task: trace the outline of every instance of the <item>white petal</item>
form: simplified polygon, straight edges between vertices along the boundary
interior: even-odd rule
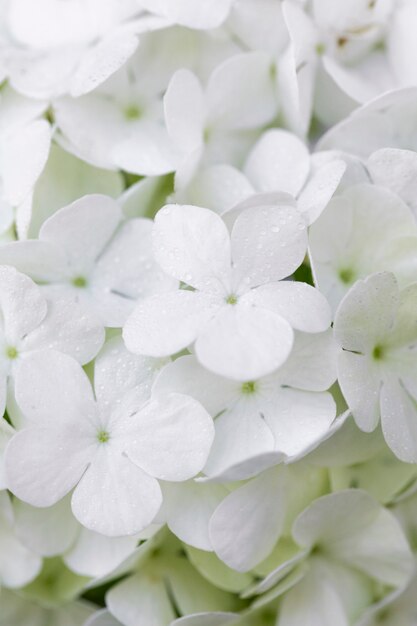
[[[239,392],[239,385],[234,382],[213,374],[201,366],[193,355],[185,355],[166,365],[160,373],[153,387],[153,393],[157,395],[164,393],[176,392],[191,396],[203,405],[210,414],[214,417],[222,411],[233,402],[237,400]]]
[[[382,272],[371,276],[364,280],[357,281],[342,301],[336,313],[334,325],[336,341],[346,350],[361,352],[370,352],[379,342],[384,340],[392,327],[399,303],[398,285],[394,275],[387,272]]]
[[[126,579],[112,587],[106,596],[106,602],[109,609],[114,616],[122,622],[124,626],[165,626],[171,622],[175,616],[165,587],[161,581],[156,582],[151,578],[145,575],[137,574]]]
[[[293,341],[293,333],[289,324],[281,317],[265,309],[239,304],[227,305],[220,310],[212,321],[206,325],[203,332],[199,334],[195,346],[196,355],[201,364],[212,372],[231,379],[244,381],[255,380],[275,370],[283,363],[290,353]]]
[[[103,405],[110,404],[120,398],[129,391],[137,387],[143,390],[145,399],[150,395],[150,389],[154,378],[165,361],[133,354],[125,348],[122,338],[118,336],[111,339],[107,342],[95,360],[94,377],[95,394],[98,401]]]
[[[327,580],[323,580],[319,572],[314,569],[305,576],[305,578],[292,589],[288,593],[283,600],[280,615],[280,626],[299,626],[301,623],[304,626],[349,626],[349,622],[341,600],[332,584]]]
[[[65,424],[74,427],[77,423],[77,428],[81,428],[83,424],[87,424],[97,414],[92,390],[89,379],[77,361],[71,357],[53,350],[40,350],[28,355],[18,363],[15,373],[15,392],[17,403],[29,421],[43,425],[60,426]]]
[[[138,542],[137,537],[108,537],[82,528],[76,541],[71,549],[67,551],[63,559],[65,564],[74,572],[80,575],[92,577],[96,578],[108,575],[132,554]]]
[[[85,623],[84,626],[122,626],[122,624],[117,620],[105,609],[103,609],[94,613]]]
[[[14,506],[16,534],[25,545],[37,554],[48,557],[62,554],[71,547],[79,530],[79,525],[71,513],[70,498],[66,497],[52,507],[40,508],[33,507],[17,499],[14,500]]]
[[[234,224],[231,237],[232,245],[232,256],[234,264],[234,280],[235,284],[243,283],[245,289],[284,278],[292,274],[303,261],[307,246],[307,236],[305,222],[296,209],[290,206],[270,206],[264,207],[248,208],[241,213]]]
[[[114,141],[111,153],[112,162],[121,169],[141,175],[150,176],[157,176],[172,172],[176,169],[179,157],[177,150],[164,127],[156,123],[145,121],[132,130],[130,136],[120,141],[120,143]]]
[[[2,172],[3,192],[6,199],[14,206],[22,202],[32,189],[41,173],[48,158],[51,138],[51,128],[47,120],[37,120],[12,133],[2,142],[0,152],[0,165]]]
[[[417,154],[410,150],[403,150],[391,148],[383,148],[373,153],[369,158],[366,165],[368,171],[374,183],[388,188],[399,195],[402,199],[414,209],[417,208],[416,200],[415,200],[417,188]]]
[[[256,189],[262,192],[279,190],[297,196],[304,184],[310,171],[310,158],[308,150],[298,137],[282,129],[273,129],[264,133],[251,151],[245,163],[244,172]]]
[[[227,492],[223,486],[212,484],[197,483],[193,481],[183,483],[163,485],[164,509],[168,525],[171,531],[184,542],[202,550],[212,550],[208,530],[209,521],[216,508]]]
[[[236,490],[226,497],[216,510],[211,520],[209,530],[212,544],[217,555],[230,567],[239,571],[247,571],[259,563],[269,554],[279,537],[282,530],[286,506],[284,499],[283,485],[280,474],[274,469],[262,474]]]
[[[70,290],[66,291],[45,287],[42,293],[47,297],[48,309],[46,317],[38,327],[26,336],[22,344],[23,350],[44,349],[50,348],[70,355],[83,365],[93,359],[103,344],[105,335],[103,326],[99,318],[78,298],[77,294]]]
[[[38,286],[34,284],[32,280],[11,267],[5,266],[0,266],[0,309],[2,314],[4,334],[6,340],[11,346],[16,347],[16,342],[20,347],[20,342],[24,336],[34,330],[42,321],[45,317],[47,312],[47,304]]]
[[[332,328],[322,333],[296,333],[293,348],[289,357],[278,373],[279,378],[286,385],[300,389],[315,391],[325,391],[334,383],[337,377],[337,358],[339,351],[334,340]]]
[[[178,0],[174,3],[170,2],[167,3],[167,17],[177,23],[191,28],[200,29],[209,29],[218,27],[224,22],[229,12],[232,0]]]
[[[15,431],[14,430],[5,419],[1,418],[0,421],[0,490],[3,490],[7,488],[4,464],[4,453],[8,443],[12,437]],[[5,381],[1,381],[3,382],[3,388],[2,393],[3,397],[0,396],[0,410],[4,412],[6,400],[6,386]]]
[[[85,527],[96,532],[112,537],[136,534],[150,524],[158,511],[162,501],[162,495],[157,481],[145,473],[117,450],[112,450],[111,444],[108,449],[102,449],[96,452],[94,459],[75,489],[72,498],[72,509],[75,516]]]
[[[321,439],[328,431],[336,415],[336,405],[330,393],[318,393],[289,389],[282,389],[275,397],[272,403],[265,406],[264,411],[265,420],[275,437],[275,448],[290,456],[299,454]]]
[[[191,206],[166,205],[156,216],[153,237],[155,258],[166,273],[200,290],[211,292],[223,292],[228,287],[231,263],[229,234],[225,225],[221,218],[210,210]]]
[[[385,439],[388,445],[398,458],[407,463],[415,463],[417,459],[417,410],[414,397],[409,394],[400,381],[387,377],[382,383],[380,395],[381,421],[382,428]]]
[[[293,328],[304,332],[315,333],[327,330],[331,322],[331,310],[326,298],[316,289],[306,283],[289,281],[281,281],[281,282],[269,285],[263,285],[251,291],[245,298],[256,306],[263,307],[272,311],[286,319]]]
[[[297,542],[302,545],[311,546],[322,543],[332,556],[387,584],[396,585],[404,584],[412,571],[413,563],[411,552],[400,526],[394,515],[384,508],[365,491],[356,489],[342,491],[319,498],[297,517],[293,527],[293,534]]]
[[[380,418],[379,398],[381,383],[381,377],[374,363],[366,356],[347,351],[343,351],[339,354],[338,361],[338,380],[343,394],[356,422],[360,428],[366,432],[372,432],[376,427]]]
[[[73,426],[58,429],[51,426],[47,428],[26,428],[15,435],[8,445],[5,458],[6,480],[9,490],[22,500],[34,506],[47,507],[53,505],[66,495],[75,485],[81,477],[90,460],[92,452],[90,440],[77,431],[75,432]]]
[[[214,164],[203,169],[195,175],[187,190],[186,194],[189,201],[194,205],[207,207],[221,215],[233,207],[253,194],[254,190],[247,178],[236,168],[227,164]]]
[[[152,400],[132,418],[134,422],[130,427],[132,433],[127,443],[126,451],[129,457],[140,467],[149,474],[163,480],[174,481],[181,481],[192,477],[200,471],[205,464],[214,436],[214,427],[211,417],[198,402],[187,396],[175,392]]]
[[[98,259],[90,279],[92,292],[103,310],[107,326],[122,326],[134,307],[136,300],[161,292],[169,291],[177,287],[177,282],[162,271],[155,261],[152,250],[152,242],[151,238],[152,226],[151,220],[143,219],[131,219],[123,223]]]
[[[47,241],[56,245],[64,250],[74,272],[88,270],[99,255],[115,231],[121,218],[120,208],[112,198],[99,194],[90,194],[61,209],[47,220],[40,229],[39,238],[43,241]]]
[[[47,242],[36,240],[21,241],[11,242],[0,246],[0,263],[13,266],[18,270],[30,276],[35,280],[45,282],[59,280],[68,275],[67,261],[65,257],[65,253],[56,246]]]
[[[89,49],[86,54],[84,54],[81,62],[72,76],[70,86],[70,93],[72,97],[78,97],[87,93],[93,90],[107,79],[123,65],[136,50],[138,43],[138,39],[126,29],[121,29],[115,34],[108,36]]]
[[[123,329],[123,337],[127,348],[134,353],[159,357],[166,356],[176,353],[192,343],[201,329],[213,315],[219,305],[210,298],[204,294],[183,290],[178,290],[174,292],[153,296],[138,304],[128,319]]]
[[[336,160],[324,164],[315,171],[299,195],[297,205],[299,209],[307,219],[309,224],[315,222],[321,214],[336,191],[343,177],[347,167],[345,161],[334,159]]]
[[[203,140],[203,136],[206,112],[205,111],[204,94],[200,83],[197,77],[190,71],[186,69],[179,69],[172,77],[164,96],[164,105],[165,121],[168,133],[173,141],[180,149],[186,153],[191,152],[200,146]]]
[[[277,104],[271,72],[271,59],[269,55],[261,51],[233,55],[217,67],[210,77],[207,87],[207,98],[209,113],[209,123],[221,128],[236,129],[244,129],[257,128],[272,121],[277,111]]]
[[[209,458],[204,468],[204,473],[209,476],[221,474],[232,466],[240,464],[252,458],[274,450],[274,436],[260,411],[262,405],[257,406],[257,402],[252,403],[242,400],[230,410],[226,410],[215,421],[215,437]]]

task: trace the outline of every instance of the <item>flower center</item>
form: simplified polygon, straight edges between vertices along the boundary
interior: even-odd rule
[[[229,304],[234,305],[237,303],[238,299],[236,295],[234,294],[230,294],[230,295],[226,297],[226,303]]]
[[[97,432],[97,439],[99,443],[105,443],[109,441],[110,437],[110,433],[104,430],[101,430]]]
[[[6,349],[6,357],[12,360],[17,358],[18,354],[18,353],[17,349],[13,346],[8,346]]]
[[[349,284],[353,282],[354,278],[354,273],[352,269],[348,268],[344,268],[344,269],[339,270],[339,277],[342,282],[346,284]]]
[[[87,285],[87,281],[85,277],[81,276],[77,276],[72,279],[72,283],[75,287],[82,288],[86,287]]]
[[[142,116],[143,112],[139,106],[135,104],[129,104],[124,110],[124,115],[127,120],[136,120],[140,118]]]
[[[376,345],[373,350],[372,355],[373,359],[376,360],[382,360],[384,356],[384,348],[380,345]]]
[[[243,383],[242,384],[241,389],[242,393],[247,394],[251,394],[255,393],[257,388],[256,386],[256,382],[254,381],[248,381]]]

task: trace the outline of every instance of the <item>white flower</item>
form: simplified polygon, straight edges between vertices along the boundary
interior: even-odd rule
[[[86,196],[61,209],[44,222],[39,233],[39,239],[14,242],[0,247],[0,262],[13,265],[41,283],[49,283],[48,292],[59,295],[76,297],[98,315],[106,326],[121,326],[138,298],[173,287],[177,284],[161,272],[155,264],[150,247],[152,222],[145,219],[122,220],[121,210],[114,200],[106,196],[96,194]]]
[[[88,378],[76,361],[65,355],[51,351],[47,353],[38,352],[22,360],[16,380],[16,399],[28,422],[28,427],[16,434],[8,445],[5,459],[8,488],[24,501],[35,506],[52,506],[75,487],[72,497],[72,509],[76,518],[87,528],[111,536],[135,534],[151,523],[161,504],[162,496],[157,479],[172,481],[186,480],[198,473],[205,463],[213,437],[212,421],[204,409],[195,401],[181,394],[171,394],[150,399],[148,381],[154,367],[152,360],[121,354],[117,348],[107,350],[99,361],[95,373],[95,399]],[[134,365],[128,388],[125,373]]]
[[[241,383],[214,375],[199,365],[194,356],[181,357],[163,369],[154,386],[158,392],[171,392],[175,390],[198,399],[214,418],[218,416],[215,422],[216,435],[204,473],[210,476],[214,476],[253,457],[275,451],[283,452],[288,457],[299,455],[327,432],[336,415],[336,407],[331,395],[326,391],[336,379],[336,351],[331,332],[311,335],[297,332],[292,352],[286,362],[274,373],[259,379]]]
[[[4,413],[8,392],[9,411],[13,402],[13,381],[16,369],[23,358],[37,351],[52,348],[69,354],[83,364],[94,358],[104,342],[104,328],[97,316],[92,312],[72,294],[68,293],[59,295],[43,290],[28,277],[9,266],[0,266],[0,309],[2,316],[2,327],[0,331],[0,411]]]
[[[362,490],[346,490],[319,498],[300,514],[294,523],[292,533],[297,544],[308,553],[308,568],[302,579],[289,590],[282,601],[278,625],[283,626],[294,626],[298,624],[345,626],[357,617],[372,600],[372,590],[369,577],[390,586],[401,587],[409,581],[414,568],[414,558],[398,523],[393,515]],[[285,573],[285,563],[275,572],[271,572],[258,591],[266,591],[279,581],[280,570]]]
[[[180,69],[172,77],[164,97],[165,122],[168,133],[180,154],[176,165],[176,187],[181,189],[189,183],[202,159],[206,163],[239,163],[254,137],[247,132],[259,128],[273,120],[277,113],[278,107],[275,84],[271,72],[271,59],[267,53],[260,51],[234,55],[216,67],[210,76],[204,91],[197,76],[187,69]]]
[[[380,273],[359,281],[354,285],[342,301],[337,311],[334,325],[335,337],[344,351],[340,353],[338,363],[339,383],[346,400],[359,427],[366,432],[374,430],[380,420],[386,442],[399,459],[414,464],[417,460],[417,430],[416,387],[414,377],[416,362],[417,329],[415,312],[417,293],[417,285],[413,284],[400,292],[393,273]]]
[[[293,272],[302,262],[306,248],[306,225],[295,208],[286,205],[268,206],[244,210],[235,221],[230,237],[225,224],[220,217],[209,210],[191,206],[167,206],[157,214],[153,236],[155,257],[165,272],[192,287],[193,291],[181,289],[170,294],[152,297],[139,304],[124,327],[124,337],[127,347],[135,353],[162,356],[177,352],[195,342],[196,355],[201,364],[215,373],[240,381],[253,380],[272,372],[283,363],[290,353],[293,341],[292,327],[307,332],[320,332],[326,330],[330,322],[328,305],[320,293],[304,283],[278,282]]]
[[[402,286],[415,281],[417,265],[417,223],[411,211],[397,195],[376,185],[363,184],[350,187],[343,193],[333,198],[317,221],[310,228],[310,253],[313,271],[317,284],[334,308],[355,281],[376,272],[385,270],[394,272]]]

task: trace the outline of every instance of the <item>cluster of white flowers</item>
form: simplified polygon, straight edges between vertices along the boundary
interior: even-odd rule
[[[0,412],[0,626],[417,626],[417,77],[417,0],[0,0]]]

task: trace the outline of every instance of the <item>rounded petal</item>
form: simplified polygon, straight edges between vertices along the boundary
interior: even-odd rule
[[[3,330],[6,342],[15,347],[20,347],[20,343],[23,338],[40,324],[47,314],[47,303],[41,292],[40,288],[34,284],[31,279],[17,271],[13,267],[5,266],[0,266],[0,309],[2,314]],[[18,346],[14,345],[16,342]]]
[[[34,506],[43,507],[51,506],[60,500],[75,486],[90,462],[92,450],[91,440],[79,433],[72,425],[58,429],[49,424],[48,428],[27,428],[17,433],[10,442],[6,450],[5,461],[6,480],[9,490],[22,500]]]
[[[113,450],[109,447],[96,453],[94,459],[75,489],[72,498],[72,511],[81,524],[89,529],[102,534],[113,537],[138,533],[150,524],[158,511],[162,501],[161,491],[157,481],[148,475],[117,450]]]
[[[96,416],[96,410],[93,393],[89,379],[77,361],[71,357],[53,350],[38,350],[26,356],[18,363],[15,372],[15,394],[18,405],[28,420],[42,425],[61,426],[66,425],[80,429]]]
[[[122,140],[113,142],[111,153],[112,160],[116,166],[129,172],[145,176],[157,176],[166,174],[175,170],[179,159],[179,155],[177,150],[167,132],[163,126],[152,122],[143,122],[132,130],[129,136]]]
[[[126,445],[126,451],[130,459],[150,475],[163,480],[172,481],[183,481],[196,475],[204,466],[214,437],[214,426],[211,418],[204,408],[195,400],[187,396],[176,393],[166,395],[155,398],[136,414],[129,419],[134,423],[126,427],[131,431]]]
[[[230,273],[230,243],[228,231],[222,219],[212,211],[204,208],[189,206],[167,205],[156,214],[153,236],[155,258],[167,274],[199,290],[217,293],[227,291]]]
[[[256,306],[263,307],[274,312],[287,320],[294,329],[309,333],[316,333],[323,332],[329,328],[331,321],[331,309],[324,295],[317,289],[305,283],[292,281],[281,281],[281,282],[269,285],[263,285],[251,291],[245,298]]]
[[[167,589],[161,580],[154,580],[145,574],[137,574],[128,577],[112,587],[106,595],[106,603],[112,615],[122,622],[123,626],[148,626],[152,624],[156,626],[164,626],[171,623],[175,616]]]
[[[393,325],[399,303],[399,294],[397,281],[392,273],[383,272],[370,276],[365,280],[357,281],[341,302],[335,316],[334,328],[336,341],[346,350],[362,353],[369,353],[379,342],[384,340]]]
[[[243,211],[235,221],[231,236],[234,271],[234,284],[242,289],[280,280],[292,274],[301,264],[305,256],[307,248],[307,235],[305,222],[297,210],[292,206],[277,206],[255,207]]]
[[[78,295],[71,290],[66,290],[44,287],[42,292],[47,299],[48,309],[46,317],[38,327],[26,336],[22,343],[23,350],[46,349],[53,349],[67,354],[75,359],[81,364],[85,364],[94,358],[104,342],[105,335],[104,328],[101,321],[90,308],[85,305],[84,301],[79,299]]]
[[[292,389],[281,389],[272,402],[265,405],[263,413],[265,421],[273,433],[275,440],[275,449],[283,452],[289,457],[301,454],[304,450],[308,451],[315,442],[320,441],[329,430],[336,416],[336,405],[330,393],[323,392],[319,393]]]
[[[318,167],[312,175],[301,192],[298,198],[297,205],[302,214],[307,220],[310,225],[317,220],[325,208],[336,191],[342,179],[347,168],[346,162],[336,159]]]
[[[193,152],[203,141],[203,136],[206,112],[203,91],[199,80],[192,72],[186,69],[181,69],[174,72],[164,96],[164,106],[165,122],[168,133],[176,146],[186,153]]]
[[[267,53],[259,51],[234,55],[218,66],[211,75],[207,87],[207,104],[209,112],[209,123],[217,127],[231,129],[246,129],[257,128],[266,124],[274,118],[278,109],[274,85],[271,75],[271,58]]]
[[[300,389],[315,391],[325,391],[337,380],[337,358],[339,351],[335,342],[332,328],[327,331],[322,333],[296,333],[293,348],[289,357],[280,370],[278,375],[283,384]]]
[[[232,208],[239,203],[254,194],[254,189],[246,177],[236,168],[228,164],[213,164],[199,171],[194,177],[187,189],[187,197],[194,205],[206,207],[221,215]]]
[[[382,148],[371,154],[366,164],[366,167],[374,183],[388,188],[399,195],[405,202],[415,210],[417,209],[416,197],[417,189],[417,155],[415,151],[390,148]]]
[[[210,298],[204,294],[183,290],[178,290],[171,293],[156,295],[149,298],[138,304],[128,319],[123,329],[123,336],[127,349],[135,353],[157,357],[167,356],[182,350],[193,342],[202,327],[204,327],[217,309],[219,305]]]
[[[216,510],[211,519],[209,529],[210,536],[214,550],[219,557],[223,561],[230,567],[241,572],[251,569],[263,560],[270,552],[279,538],[283,526],[286,507],[284,496],[283,484],[279,472],[272,469],[240,487],[227,496]]]
[[[244,172],[256,189],[261,192],[274,191],[284,191],[296,197],[304,185],[310,170],[310,155],[304,143],[295,135],[285,130],[279,129],[273,129],[265,132],[252,149],[245,163]]]
[[[83,197],[58,211],[47,220],[40,229],[39,238],[43,241],[49,242],[64,250],[74,273],[75,278],[77,272],[88,271],[114,233],[121,219],[121,211],[114,199],[100,194],[92,194]]]
[[[177,288],[177,281],[164,273],[156,262],[153,255],[151,234],[153,225],[151,220],[138,218],[129,220],[122,224],[97,261],[89,281],[92,294],[106,321],[106,326],[121,327],[134,308],[136,301],[157,293],[168,291]]]
[[[342,351],[338,358],[338,381],[344,397],[359,428],[366,432],[370,432],[374,430],[379,422],[380,414],[379,400],[381,385],[381,377],[379,372],[375,365],[367,356],[347,351]]]
[[[235,380],[245,381],[257,379],[277,369],[286,359],[290,353],[293,342],[293,332],[288,322],[269,310],[237,303],[237,305],[227,305],[220,310],[212,321],[208,323],[198,337],[195,346],[195,354],[202,365],[214,373]]]
[[[65,278],[69,275],[69,270],[65,253],[52,243],[36,240],[28,240],[11,242],[0,246],[0,264],[13,266],[18,270],[30,276],[35,280],[42,282],[51,282]]]
[[[417,413],[416,400],[404,387],[400,381],[396,380],[392,377],[386,377],[381,385],[380,398],[381,422],[384,437],[387,444],[398,458],[407,463],[417,463]]]

